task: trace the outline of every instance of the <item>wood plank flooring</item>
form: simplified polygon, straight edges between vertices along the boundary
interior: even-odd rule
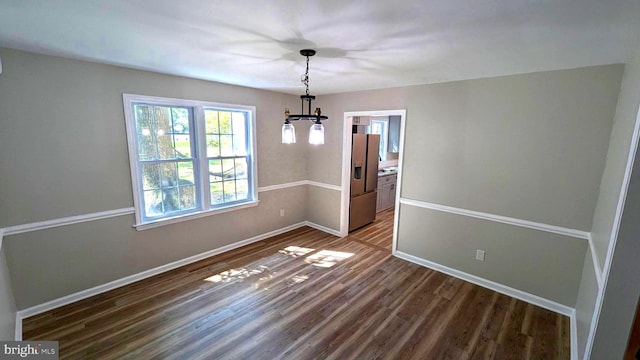
[[[61,359],[570,359],[569,318],[391,256],[391,236],[393,224],[393,209],[378,214],[378,221],[342,239],[305,227],[195,263],[23,320],[23,336],[25,340],[59,340]]]

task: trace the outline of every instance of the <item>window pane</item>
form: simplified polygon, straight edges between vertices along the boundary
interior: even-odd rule
[[[145,105],[134,105],[134,111],[136,123],[136,130],[138,149],[138,154],[139,160],[151,160],[157,158],[157,148],[156,137],[151,134],[155,132],[155,125],[151,106]]]
[[[156,127],[151,133],[152,136],[157,136],[158,148],[158,155],[160,159],[171,159],[175,157],[173,142],[171,134],[172,123],[171,119],[170,108],[166,107],[156,106],[154,108]]]
[[[180,186],[179,190],[180,194],[180,210],[185,210],[192,209],[196,207],[195,191],[195,186]]]
[[[136,128],[139,133],[145,129],[149,130],[156,127],[153,123],[152,108],[151,106],[139,104],[134,105],[134,109],[136,124]]]
[[[144,191],[144,195],[145,217],[153,217],[163,215],[162,198],[162,190],[151,190],[149,191]]]
[[[218,111],[212,110],[205,110],[205,132],[208,134],[218,134],[219,132]]]
[[[179,198],[178,187],[168,188],[163,189],[163,197],[162,204],[164,211],[164,213],[173,212],[180,210],[179,202]]]
[[[174,136],[173,134],[175,147],[176,157],[179,158],[192,158],[190,135],[176,134]]]
[[[173,159],[176,158],[188,158],[192,157],[192,143],[189,125],[190,111],[186,108],[174,108],[162,106],[153,106],[141,104],[135,104],[134,109],[136,120],[136,131],[138,146],[138,152],[139,160]]]
[[[220,139],[219,135],[208,135],[206,136],[207,146],[207,157],[216,157],[220,156]]]
[[[159,159],[172,159],[176,157],[176,155],[174,151],[174,147],[172,135],[164,132],[166,131],[162,129],[158,129],[157,133],[158,149]]]
[[[235,178],[235,164],[234,159],[224,159],[222,163],[223,167],[223,171],[222,176],[225,179],[231,179]]]
[[[249,187],[247,178],[243,180],[237,180],[236,182],[236,186],[237,200],[246,200],[248,197],[248,191]]]
[[[177,164],[173,162],[168,163],[164,163],[160,165],[161,173],[161,188],[172,187],[177,186],[177,178],[178,180],[177,171]]]
[[[247,156],[246,131],[246,114],[241,112],[234,112],[232,116],[233,130],[234,137],[233,138],[233,149],[234,155],[239,156]]]
[[[178,168],[179,186],[192,185],[195,183],[194,168],[193,161],[182,161],[178,163]]]
[[[222,161],[220,160],[209,160],[209,182],[213,183],[214,182],[221,181],[223,177],[222,166]]]
[[[184,108],[172,108],[173,128],[173,132],[177,134],[189,134],[189,113],[188,109]]]
[[[139,160],[153,160],[157,158],[157,148],[156,137],[150,135],[150,130],[146,128],[142,129],[142,133],[138,134],[137,133],[138,152]]]
[[[248,177],[247,168],[247,159],[245,158],[236,158],[235,161],[235,167],[236,179],[245,179]]]
[[[231,113],[231,112],[220,111],[219,114],[219,118],[220,134],[232,134]]]
[[[236,199],[236,195],[235,190],[236,186],[235,185],[235,181],[231,180],[232,181],[226,181],[222,184],[224,184],[224,201],[226,202],[235,201]]]
[[[221,156],[232,156],[234,155],[233,146],[233,136],[231,135],[220,135],[220,147],[221,151],[220,152]]]
[[[156,189],[160,189],[160,166],[157,164],[142,164],[143,190]]]
[[[210,193],[211,205],[214,205],[223,203],[223,183],[221,182],[215,182],[210,184]]]

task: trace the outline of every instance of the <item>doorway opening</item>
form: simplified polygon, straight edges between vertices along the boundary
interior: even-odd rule
[[[402,166],[406,112],[405,108],[398,110],[356,111],[344,112],[343,143],[342,176],[341,222],[340,231],[342,236],[347,236],[349,232],[349,217],[351,197],[352,160],[353,134],[359,132],[380,135],[380,141],[378,159],[380,174],[394,173],[395,183],[392,190],[393,200],[388,199],[390,194],[386,194],[385,201],[391,201],[395,208],[393,226],[393,237],[392,252],[396,250],[397,231],[399,215],[399,201],[401,188]],[[367,118],[366,123],[361,123],[361,118]]]

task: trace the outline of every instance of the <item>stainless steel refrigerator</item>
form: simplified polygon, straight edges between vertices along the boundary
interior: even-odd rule
[[[376,210],[378,170],[379,149],[380,135],[374,134],[353,134],[351,169],[351,186],[349,216],[349,231],[352,231],[370,223],[375,220]]]

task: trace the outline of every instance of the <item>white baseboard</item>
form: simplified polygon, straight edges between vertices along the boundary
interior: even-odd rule
[[[575,309],[565,305],[519,290],[470,274],[417,257],[400,251],[394,250],[393,255],[399,258],[446,274],[475,284],[506,295],[549,310],[570,317],[571,360],[578,360],[577,322]]]
[[[305,226],[309,226],[322,231],[325,229],[332,231],[325,231],[333,234],[334,230],[310,223],[306,221],[294,224],[225,246],[170,263],[135,274],[81,291],[31,307],[16,312],[16,327],[15,336],[17,341],[20,341],[22,337],[22,319],[42,313],[83,299],[100,294],[167,271],[186,265],[256,242],[290,231]]]
[[[396,250],[393,255],[397,257],[414,263],[475,284],[495,291],[529,303],[569,317],[576,311],[573,308],[539,296],[532,294],[495,282],[439,264]]]
[[[338,237],[343,237],[340,231],[335,230],[309,221],[305,221],[304,224],[305,225],[318,230],[334,235]]]

